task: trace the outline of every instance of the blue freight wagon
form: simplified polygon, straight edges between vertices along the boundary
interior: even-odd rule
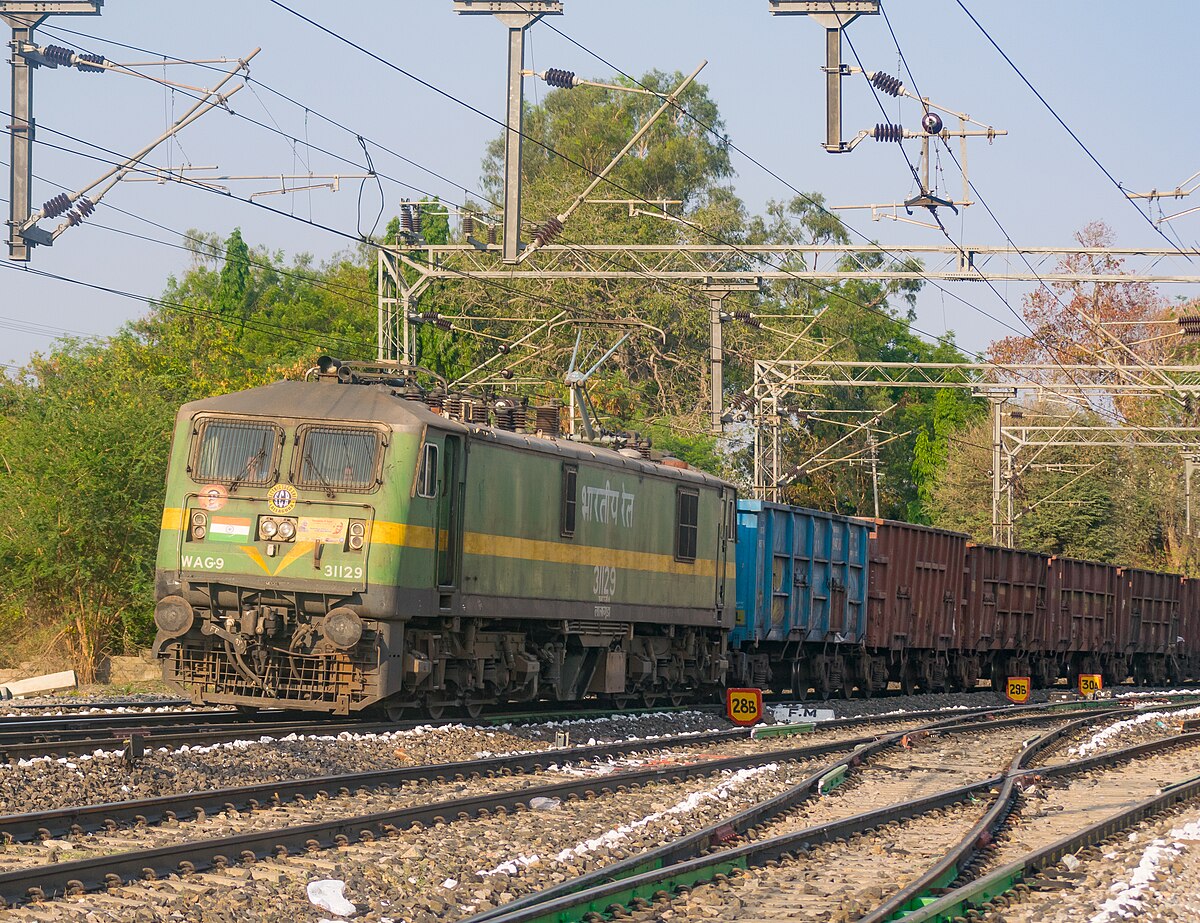
[[[754,500],[738,502],[736,621],[730,640],[735,675],[753,685],[790,690],[803,697],[811,688],[824,697],[839,691],[848,695],[858,683],[858,672],[868,668],[861,647],[865,633],[870,523],[834,514]]]

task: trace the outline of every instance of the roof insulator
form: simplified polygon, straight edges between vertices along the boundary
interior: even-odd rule
[[[564,89],[572,89],[576,84],[576,76],[574,72],[568,70],[555,68],[550,68],[544,73],[543,78],[548,85],[555,88]]]

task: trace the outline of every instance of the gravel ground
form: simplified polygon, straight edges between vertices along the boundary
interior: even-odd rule
[[[676,923],[721,920],[788,921],[792,920],[846,922],[857,919],[910,882],[957,842],[985,810],[986,804],[956,806],[886,826],[868,836],[860,836],[802,851],[791,861],[784,860],[777,868],[756,868],[723,881],[698,886],[667,907],[661,906],[633,912],[630,921],[672,921]]]
[[[546,749],[546,744],[496,730],[448,726],[422,728],[381,735],[342,734],[335,737],[289,737],[258,742],[241,741],[169,751],[155,750],[133,768],[128,767],[120,754],[104,751],[97,755],[65,759],[42,758],[0,765],[0,813],[17,813],[83,804],[93,804],[319,775],[363,772],[428,763],[478,759],[483,756]]]
[[[1052,765],[1064,763],[1179,735],[1185,719],[1200,716],[1200,708],[1187,708],[1174,711],[1154,710],[1131,717],[1123,717],[1094,725],[1071,734],[1043,756],[1036,765]]]
[[[332,916],[309,903],[305,885],[316,878],[345,881],[346,897],[358,907],[354,920],[418,923],[457,919],[537,888],[554,884],[652,847],[784,791],[812,770],[812,764],[770,764],[759,769],[676,783],[659,783],[624,794],[554,805],[548,810],[535,810],[409,830],[382,841],[281,860],[274,860],[181,881],[172,879],[0,913],[0,919],[109,921],[192,920],[210,922],[251,920],[308,923]]]
[[[1070,887],[1039,891],[1036,886],[1026,899],[1003,910],[1006,923],[1118,923],[1127,919],[1144,923],[1171,923],[1200,920],[1200,810],[1195,802],[1139,825],[1116,842],[1087,852],[1073,870],[1060,865],[1055,874],[1075,883]]]

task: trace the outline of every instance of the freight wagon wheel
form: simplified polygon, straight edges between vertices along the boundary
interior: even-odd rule
[[[801,662],[795,661],[792,665],[791,691],[796,701],[803,701],[807,700],[809,689],[809,680],[806,672]]]
[[[615,695],[611,697],[611,703],[614,709],[618,711],[626,711],[629,707],[633,700],[633,696],[629,695]]]
[[[669,697],[670,704],[675,707],[680,707],[688,698],[687,694],[683,692],[672,692]]]

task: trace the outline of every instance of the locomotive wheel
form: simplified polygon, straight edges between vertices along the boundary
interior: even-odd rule
[[[426,712],[429,718],[433,720],[439,720],[443,718],[454,703],[443,701],[427,701],[425,707]]]
[[[466,717],[473,719],[478,718],[483,711],[485,703],[481,701],[473,700],[464,703],[462,709]]]
[[[401,705],[389,704],[385,706],[385,715],[389,721],[397,722],[402,720],[405,710],[405,706]]]
[[[611,701],[612,706],[618,711],[626,711],[629,707],[633,700],[633,695],[616,695],[612,696]]]
[[[672,692],[669,697],[669,701],[673,707],[679,707],[684,704],[688,697],[686,693],[682,692]]]

